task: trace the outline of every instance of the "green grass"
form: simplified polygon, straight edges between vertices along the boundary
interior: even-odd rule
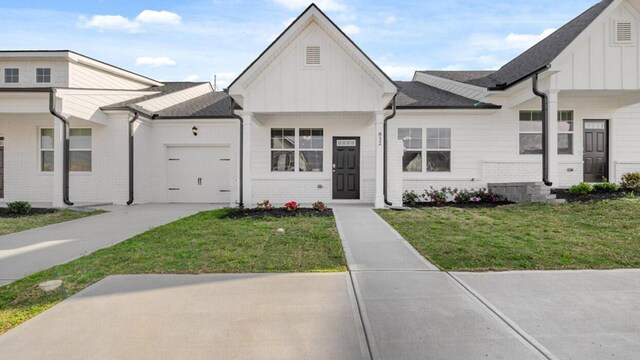
[[[0,236],[44,226],[68,221],[102,213],[104,211],[97,211],[88,213],[68,210],[61,210],[53,213],[32,215],[13,218],[4,218],[0,217]]]
[[[591,269],[640,268],[640,199],[621,199],[608,201],[569,204],[554,206],[538,204],[524,204],[482,209],[464,209],[448,208],[424,209],[402,212],[383,210],[377,212],[398,231],[423,255],[442,269],[470,271],[544,269]]]
[[[197,214],[151,230],[109,248],[103,249],[79,259],[37,273],[0,288],[0,333],[5,332],[72,295],[109,275],[120,274],[160,274],[164,273],[181,274],[271,272],[326,272],[346,270],[345,260],[333,217],[297,217],[278,219],[221,219],[230,210],[217,210]],[[63,290],[45,294],[36,287],[40,282],[53,279],[63,279]],[[285,228],[285,234],[276,233],[277,228]]]

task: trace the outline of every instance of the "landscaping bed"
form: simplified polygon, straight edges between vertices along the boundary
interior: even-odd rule
[[[296,216],[277,218],[272,217],[228,219],[231,208],[204,212],[150,230],[125,241],[64,264],[41,271],[0,288],[0,334],[33,317],[72,295],[110,275],[127,274],[180,274],[235,273],[302,272],[323,272],[346,271],[346,263],[333,216]],[[64,281],[61,288],[49,293],[44,293],[36,287],[39,283],[56,279]]]
[[[251,209],[234,209],[229,211],[225,218],[235,219],[250,218],[279,218],[303,216],[312,217],[332,217],[333,213],[332,209],[317,210],[310,208],[299,208],[296,210],[289,210],[286,208],[274,208],[269,210],[255,208]]]
[[[568,202],[581,202],[598,201],[618,199],[626,197],[633,196],[633,193],[631,192],[621,190],[613,191],[606,191],[608,192],[598,191],[590,192],[585,194],[577,193],[573,193],[568,189],[553,189],[550,193],[555,194],[558,199],[564,199]]]
[[[418,209],[402,212],[387,210],[376,211],[423,255],[442,269],[454,271],[495,271],[520,270],[640,268],[640,198],[623,198],[608,201],[576,202],[553,206],[544,204],[517,204],[492,208],[461,209],[448,207],[444,208]]]

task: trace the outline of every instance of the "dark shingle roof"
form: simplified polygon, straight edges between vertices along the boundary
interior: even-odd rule
[[[415,81],[396,81],[399,91],[396,100],[397,108],[402,109],[500,109],[498,105],[482,102],[459,95]]]
[[[165,82],[163,86],[151,87],[138,90],[143,92],[150,91],[154,91],[158,93],[143,96],[102,107],[103,110],[109,110],[129,108],[131,106],[137,103],[141,102],[172,93],[190,88],[196,86],[204,84],[204,82]]]
[[[549,64],[599,16],[615,0],[603,0],[590,8],[508,63],[495,72],[486,72],[485,76],[475,77],[483,72],[476,71],[448,72],[421,71],[433,75],[478,86],[500,90],[507,88],[521,81]]]
[[[233,116],[231,109],[232,103],[231,97],[226,92],[212,92],[175,105],[157,112],[156,118],[229,118]]]

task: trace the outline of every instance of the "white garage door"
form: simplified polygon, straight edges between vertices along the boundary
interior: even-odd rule
[[[167,147],[167,176],[166,180],[167,190],[166,202],[185,203],[230,203],[230,152],[229,147],[176,146]]]

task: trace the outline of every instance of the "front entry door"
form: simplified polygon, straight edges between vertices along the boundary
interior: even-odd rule
[[[584,182],[604,182],[608,177],[608,124],[607,120],[584,120]]]
[[[4,138],[0,136],[0,198],[4,198]]]
[[[333,164],[332,168],[333,174],[333,199],[360,199],[360,139],[356,137],[333,137]]]

